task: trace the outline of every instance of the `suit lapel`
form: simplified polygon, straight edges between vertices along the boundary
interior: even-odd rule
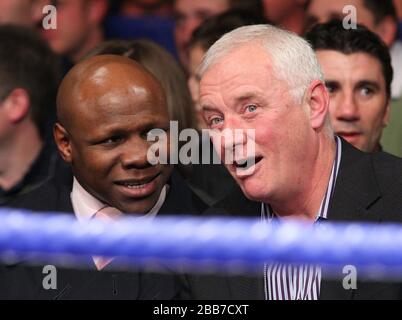
[[[338,222],[342,221],[351,222],[363,221],[370,222],[376,222],[380,221],[380,210],[369,210],[374,205],[381,199],[381,194],[378,187],[370,155],[362,153],[351,146],[346,141],[342,140],[342,157],[338,176],[335,188],[330,204],[328,215],[328,222]],[[321,285],[320,299],[344,299],[352,299],[354,294],[354,290],[345,290],[342,285],[342,280],[345,275],[342,272],[343,266],[333,270],[338,277],[338,280],[330,280],[326,275],[327,271],[323,267],[323,275]]]
[[[378,221],[380,218],[378,214],[374,214],[368,209],[382,197],[378,186],[372,161],[372,156],[359,151],[343,140],[342,143],[342,157],[338,176],[333,196],[330,203],[328,218],[331,222],[334,221]]]

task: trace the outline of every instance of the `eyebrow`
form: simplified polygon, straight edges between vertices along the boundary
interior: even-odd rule
[[[235,105],[237,105],[242,102],[253,98],[260,98],[261,95],[259,93],[253,92],[247,92],[243,94],[242,94],[237,97],[234,98]],[[202,105],[201,107],[203,111],[214,111],[219,110],[215,107],[213,107],[209,105]]]
[[[336,85],[340,86],[340,82],[337,80],[333,80],[329,79],[324,81],[325,83],[325,85]]]
[[[202,111],[209,112],[207,111],[211,112],[219,110],[218,109],[214,107],[207,105],[203,105],[201,106],[202,110]]]
[[[380,89],[380,85],[377,81],[367,80],[363,80],[359,81],[356,85],[356,87],[369,86],[371,86],[378,90]]]
[[[253,99],[260,99],[262,95],[256,92],[247,92],[235,98],[234,100],[235,104],[237,110],[238,109],[242,106],[240,105],[246,101]]]
[[[239,96],[234,99],[236,103],[243,102],[241,101],[248,100],[254,98],[259,98],[260,96],[261,95],[255,92],[247,92]]]

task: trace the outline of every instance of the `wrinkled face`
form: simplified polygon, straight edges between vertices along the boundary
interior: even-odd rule
[[[31,11],[39,0],[2,0],[0,3],[0,24],[14,24],[28,26],[32,26],[33,23],[31,15]]]
[[[335,133],[341,136],[356,147],[365,152],[371,152],[376,150],[381,136],[382,129],[387,125],[389,113],[389,104],[386,92],[386,86],[380,62],[370,55],[363,53],[357,53],[348,55],[332,50],[317,50],[317,56],[320,64],[321,64],[325,79],[327,88],[330,94],[330,113],[332,125]]]
[[[226,165],[248,198],[258,201],[266,201],[282,197],[297,186],[299,176],[304,167],[303,158],[308,147],[312,131],[306,106],[295,104],[294,99],[289,94],[288,84],[275,78],[269,56],[260,46],[244,46],[233,50],[206,71],[201,80],[200,87],[200,101],[206,123],[211,128],[221,131],[227,129],[254,129],[254,139],[249,134],[223,142],[219,151],[224,160],[226,149],[232,150],[235,155],[235,163]],[[245,155],[237,154],[236,149],[247,142],[255,144],[255,165],[242,171],[240,164]],[[219,145],[213,137],[214,146]]]
[[[197,126],[201,129],[206,127],[206,125],[203,117],[201,108],[199,102],[199,79],[197,75],[197,69],[200,64],[205,53],[205,51],[201,46],[197,45],[189,50],[189,71],[188,84],[192,97],[194,105],[197,115]]]
[[[56,53],[69,56],[76,54],[85,42],[90,27],[90,23],[88,15],[88,9],[91,4],[91,1],[88,2],[83,0],[57,0],[54,4],[57,9],[57,29],[53,30],[54,29],[44,30],[42,27],[41,30],[50,46]]]
[[[344,19],[342,18],[351,12],[349,11],[343,14],[343,9],[348,5],[354,6],[356,10],[357,23],[363,24],[368,28],[373,31],[375,31],[375,20],[373,15],[364,5],[363,0],[339,0],[335,1],[321,0],[311,0],[310,4],[308,8],[307,17],[307,21],[308,27],[318,23],[323,23],[327,22],[332,19]]]
[[[186,49],[188,43],[194,30],[205,20],[209,17],[219,14],[229,9],[229,0],[205,0],[201,1],[187,0],[176,0],[174,6],[176,24],[175,27],[175,39],[181,62],[185,66],[187,66],[188,60]]]
[[[146,213],[154,206],[171,173],[171,167],[167,165],[150,165],[147,158],[148,149],[153,142],[147,142],[151,129],[160,128],[168,132],[169,122],[165,99],[160,87],[149,83],[140,84],[132,82],[127,75],[104,85],[84,87],[75,102],[83,105],[78,107],[79,113],[74,115],[73,124],[69,133],[69,142],[66,148],[70,148],[71,156],[63,159],[71,162],[75,176],[85,189],[102,201],[125,212],[132,213]],[[63,147],[59,141],[59,149]]]

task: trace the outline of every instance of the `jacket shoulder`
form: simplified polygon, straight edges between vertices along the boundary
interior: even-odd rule
[[[72,206],[70,198],[71,185],[65,184],[58,179],[52,178],[37,188],[27,193],[20,195],[11,201],[8,205],[8,207],[19,209],[23,209],[40,212],[48,212],[52,211],[65,212],[72,212]]]
[[[402,159],[400,158],[384,152],[379,152],[372,154],[372,162],[376,175],[380,190],[383,194],[393,194],[397,193],[402,196]]]

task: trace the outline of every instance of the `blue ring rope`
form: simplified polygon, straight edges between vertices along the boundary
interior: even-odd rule
[[[352,265],[363,268],[383,268],[382,275],[389,275],[389,270],[393,270],[393,275],[402,275],[402,225],[394,224],[335,224],[325,223],[315,226],[294,222],[266,224],[259,219],[200,218],[184,216],[159,217],[153,220],[141,218],[123,218],[119,221],[107,224],[101,221],[93,220],[83,223],[78,221],[73,215],[53,214],[40,214],[14,209],[0,209],[0,256],[11,253],[21,256],[34,252],[45,255],[60,254],[109,256],[127,257],[134,261],[155,261],[164,262],[170,265],[180,265],[186,261],[199,266],[216,266],[220,268],[233,265],[249,268],[259,268],[263,263],[272,262],[295,263],[307,263],[331,266]]]

